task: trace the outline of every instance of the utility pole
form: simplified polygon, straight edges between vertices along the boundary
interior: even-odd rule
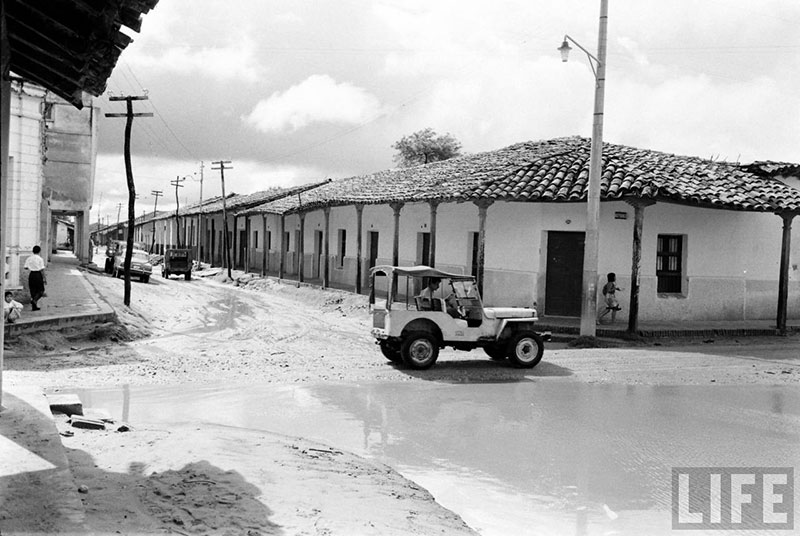
[[[154,249],[156,232],[156,224],[155,219],[157,211],[157,206],[158,198],[164,193],[159,190],[152,190],[151,193],[155,198],[154,209],[153,213],[152,226],[152,240],[150,250],[151,255]]]
[[[153,113],[133,113],[133,101],[144,100],[148,100],[148,96],[121,96],[119,97],[111,96],[108,101],[126,101],[126,113],[106,113],[104,117],[125,117],[126,121],[124,145],[124,157],[126,169],[126,174],[128,190],[128,228],[133,229],[135,222],[135,189],[131,163],[130,142],[133,119],[135,117],[152,117]],[[133,233],[128,233],[124,265],[124,304],[130,307],[130,295],[131,291],[130,276],[130,267],[132,255],[133,243]]]
[[[201,245],[204,238],[203,227],[203,215],[202,211],[203,195],[204,163],[202,160],[200,163],[200,195],[197,222],[198,234],[196,259],[198,263],[201,261]]]
[[[227,266],[228,278],[232,280],[231,264],[228,234],[228,225],[227,218],[226,199],[224,177],[224,170],[228,169],[232,169],[232,166],[226,168],[226,164],[230,164],[232,161],[218,161],[212,161],[212,170],[220,170],[223,208],[223,235],[224,253],[223,260],[226,266]]]
[[[122,204],[123,203],[118,203],[118,207],[117,222],[115,232],[115,238],[119,240],[119,235],[120,227],[119,229],[120,221],[120,215]]]
[[[185,181],[185,176],[184,178],[178,177],[169,183],[175,187],[176,210],[175,214],[176,228],[176,241],[178,248],[181,248],[181,237],[180,228],[179,205],[178,188],[183,187],[181,183]]]

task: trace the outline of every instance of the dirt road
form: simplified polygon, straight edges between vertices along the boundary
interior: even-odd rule
[[[531,370],[522,370],[488,360],[482,351],[462,352],[443,350],[435,368],[419,373],[390,365],[381,355],[369,334],[370,324],[366,297],[333,290],[327,291],[253,277],[239,286],[220,282],[222,275],[191,280],[153,278],[148,285],[133,281],[131,308],[122,305],[122,281],[100,274],[88,274],[88,278],[117,311],[125,330],[110,327],[91,333],[74,333],[72,341],[59,336],[21,338],[9,348],[9,380],[51,387],[201,382],[298,382],[388,380],[393,381],[447,380],[472,381],[514,380],[531,377],[632,384],[683,384],[800,383],[800,336],[686,341],[653,341],[637,345],[612,341],[609,348],[572,349],[563,344],[548,344],[542,364]]]
[[[236,285],[218,275],[190,280],[153,278],[149,284],[132,283],[132,307],[122,305],[123,281],[91,272],[87,278],[116,309],[122,323],[81,332],[55,333],[9,341],[4,379],[7,385],[32,384],[50,389],[142,384],[343,382],[378,381],[509,381],[525,379],[636,384],[800,384],[800,341],[799,337],[708,341],[670,341],[596,349],[570,349],[564,344],[548,344],[542,364],[527,371],[490,361],[482,352],[443,351],[434,369],[416,372],[393,366],[383,358],[370,336],[366,298],[344,292],[326,291],[268,280],[243,278]],[[430,494],[388,468],[302,439],[225,429],[205,429],[177,424],[167,430],[132,422],[133,432],[98,431],[71,429],[64,418],[58,427],[75,435],[63,438],[78,486],[85,486],[86,528],[98,532],[175,532],[189,534],[386,534],[472,533],[460,518],[436,504]]]

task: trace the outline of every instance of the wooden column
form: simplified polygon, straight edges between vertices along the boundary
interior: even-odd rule
[[[362,234],[363,220],[363,212],[364,204],[356,204],[355,206],[357,219],[356,222],[357,227],[356,238],[356,266],[355,289],[355,294],[360,294],[362,289],[362,244],[363,238]]]
[[[477,270],[476,276],[479,294],[483,297],[484,289],[484,276],[485,254],[485,232],[488,207],[493,204],[493,200],[483,199],[473,201],[479,210],[479,228],[478,249]]]
[[[278,229],[279,239],[278,241],[279,245],[279,256],[278,279],[284,279],[285,251],[284,236],[285,220],[285,214],[281,214],[279,221],[279,231]]]
[[[263,253],[262,258],[262,262],[261,275],[265,277],[268,271],[268,258],[269,252],[267,240],[268,234],[267,228],[266,213],[262,213],[262,227],[263,231],[262,245]]]
[[[437,213],[439,201],[433,200],[429,202],[430,208],[430,239],[429,262],[431,267],[435,267],[436,263],[436,245],[437,223]]]
[[[239,255],[238,254],[237,244],[238,240],[238,216],[234,214],[233,218],[232,233],[232,262],[231,266],[236,270]]]
[[[776,322],[778,331],[782,334],[786,334],[787,328],[788,299],[791,234],[792,220],[798,214],[794,212],[786,212],[777,214],[783,219],[782,238],[778,294],[777,318]]]
[[[202,242],[204,237],[202,230],[202,217],[199,212],[196,217],[196,227],[197,229],[196,246],[197,244],[195,258],[199,264],[201,261]]]
[[[209,263],[213,265],[215,262],[215,255],[214,246],[216,246],[216,237],[215,235],[216,231],[215,220],[212,215],[211,222],[211,228],[209,250],[208,254],[210,255]]]
[[[397,266],[399,263],[399,247],[400,225],[400,213],[405,203],[391,203],[390,206],[392,208],[394,217],[393,244],[392,262],[393,266]],[[392,295],[396,295],[397,287],[397,277],[395,273],[392,282]]]
[[[298,252],[298,282],[300,283],[304,281],[304,246],[305,224],[305,219],[306,213],[301,211],[298,215],[300,220],[300,225],[299,238],[297,246]]]
[[[251,228],[250,217],[249,215],[245,217],[245,239],[242,245],[244,248],[244,270],[246,273],[250,271],[250,260],[251,256],[250,254],[252,243]]]
[[[644,220],[644,209],[649,206],[655,203],[655,201],[637,198],[632,198],[624,200],[634,208],[634,222],[632,252],[632,261],[630,291],[630,300],[627,332],[634,334],[638,332],[638,321],[640,278],[643,222]]]
[[[323,259],[322,288],[328,288],[330,284],[329,277],[330,245],[329,241],[330,221],[330,207],[328,206],[323,208],[325,221],[324,226]]]

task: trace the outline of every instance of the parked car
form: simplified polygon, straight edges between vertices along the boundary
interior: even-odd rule
[[[536,308],[508,307],[483,307],[474,276],[448,273],[425,266],[406,267],[376,266],[370,270],[371,289],[370,296],[370,309],[373,321],[372,333],[385,357],[391,361],[404,363],[412,369],[427,369],[436,362],[440,348],[449,347],[467,351],[481,347],[492,360],[508,360],[517,367],[532,368],[541,361],[544,350],[543,337],[534,329],[538,318]],[[416,296],[432,277],[438,279],[440,284],[432,297]]]
[[[132,253],[129,271],[131,277],[138,277],[144,283],[148,283],[152,272],[152,265],[147,251],[133,249]],[[113,277],[120,277],[124,276],[125,268],[125,249],[122,249],[114,258],[112,273]]]
[[[162,277],[167,278],[172,274],[183,275],[186,281],[191,279],[192,263],[192,255],[190,249],[169,249],[165,251],[164,262],[162,269]]]

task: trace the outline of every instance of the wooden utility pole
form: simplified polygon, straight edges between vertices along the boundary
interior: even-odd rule
[[[131,163],[130,146],[130,141],[133,119],[135,117],[152,117],[153,113],[133,113],[133,106],[132,102],[136,100],[148,100],[148,96],[123,96],[117,97],[111,96],[108,101],[126,101],[126,113],[106,113],[105,117],[126,117],[126,123],[124,145],[124,154],[128,192],[128,228],[133,230],[135,223],[135,189]],[[124,304],[130,307],[130,295],[131,291],[130,278],[130,267],[132,255],[133,243],[133,234],[128,232],[124,266]]]
[[[121,209],[123,205],[122,203],[118,203],[118,207],[117,222],[115,232],[115,238],[119,240],[120,222],[120,217]]]
[[[156,236],[156,226],[155,219],[157,212],[157,205],[158,199],[164,192],[157,190],[152,190],[151,193],[155,198],[154,209],[153,213],[152,226],[152,238],[150,250],[150,254],[152,255],[155,244]]]
[[[197,219],[198,236],[197,237],[197,248],[196,259],[198,263],[201,261],[201,253],[203,249],[201,245],[205,235],[203,227],[203,212],[202,214],[203,194],[204,168],[204,162],[200,161],[200,195]]]
[[[232,166],[226,167],[226,164],[231,164],[231,161],[218,161],[212,161],[212,170],[220,170],[223,211],[223,244],[224,250],[223,261],[227,269],[229,279],[232,279],[231,265],[230,250],[228,236],[228,230],[227,213],[225,187],[224,176],[224,170],[228,169],[232,169]]]
[[[176,241],[178,248],[182,247],[180,227],[179,206],[178,188],[183,186],[181,183],[185,181],[185,176],[184,178],[176,177],[177,178],[169,183],[175,187],[176,209],[175,215],[176,227]]]

